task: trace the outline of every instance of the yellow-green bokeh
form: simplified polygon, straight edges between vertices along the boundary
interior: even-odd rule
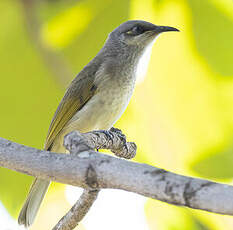
[[[148,163],[175,172],[187,175],[209,178],[230,183],[233,176],[233,144],[233,41],[233,2],[229,0],[121,0],[93,0],[71,1],[59,0],[61,1],[37,1],[35,13],[38,21],[39,40],[43,49],[53,53],[70,65],[71,79],[94,57],[103,44],[109,32],[121,23],[129,19],[142,19],[157,24],[178,27],[182,32],[161,35],[154,45],[147,75],[143,82],[137,85],[132,99],[126,111],[116,126],[122,129],[129,139],[136,142],[138,146],[136,161]],[[26,27],[24,11],[20,0],[0,0],[0,51],[1,82],[0,87],[1,108],[0,119],[0,136],[33,147],[42,148],[49,124],[55,110],[65,90],[58,82],[49,64],[45,59]],[[156,201],[148,200],[145,211],[150,229],[168,230],[189,229],[193,230],[208,229],[212,230],[233,229],[233,220],[229,217],[176,207]],[[31,179],[31,177],[0,168],[0,199],[12,216],[16,217],[26,195]],[[55,199],[60,208],[57,217],[68,207],[62,196],[63,186],[55,185],[49,191],[47,203],[43,204],[43,213],[48,213]],[[37,222],[33,229],[45,229]]]

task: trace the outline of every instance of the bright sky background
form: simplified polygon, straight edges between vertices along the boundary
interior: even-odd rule
[[[95,229],[108,230],[130,229],[139,230],[149,230],[146,221],[144,211],[144,206],[147,199],[145,197],[132,193],[119,190],[107,189],[109,190],[101,190],[100,194],[89,212],[82,222],[86,230],[91,230]],[[72,204],[77,201],[77,198],[81,195],[82,191],[79,187],[67,186],[66,189],[66,196],[69,202]]]

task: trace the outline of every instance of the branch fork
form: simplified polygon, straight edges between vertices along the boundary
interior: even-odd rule
[[[136,154],[137,145],[133,142],[127,142],[125,136],[120,129],[112,128],[109,131],[105,130],[94,131],[86,133],[81,133],[77,131],[73,131],[64,138],[64,145],[68,151],[72,154],[77,155],[82,158],[86,158],[90,157],[93,153],[93,149],[108,149],[112,152],[118,157],[129,159],[133,158]],[[69,230],[74,229],[87,213],[97,198],[99,191],[98,186],[97,175],[91,163],[87,170],[86,177],[86,184],[90,187],[87,189],[85,189],[79,199],[73,206],[70,210],[56,225],[52,230]]]

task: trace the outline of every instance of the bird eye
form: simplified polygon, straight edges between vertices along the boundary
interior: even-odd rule
[[[143,33],[144,31],[144,29],[140,26],[135,26],[130,30],[125,33],[129,35],[134,35],[135,36]]]
[[[137,26],[133,27],[132,31],[136,34],[142,34],[144,31],[142,27],[140,26]]]

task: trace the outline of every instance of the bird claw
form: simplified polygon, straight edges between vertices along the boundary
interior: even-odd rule
[[[117,133],[118,137],[120,138],[123,143],[126,143],[126,137],[122,132],[120,129],[112,127],[110,130],[110,132],[114,132]]]
[[[112,141],[113,141],[113,137],[112,133],[106,130],[99,130],[99,132],[103,133],[107,138],[108,139]]]

